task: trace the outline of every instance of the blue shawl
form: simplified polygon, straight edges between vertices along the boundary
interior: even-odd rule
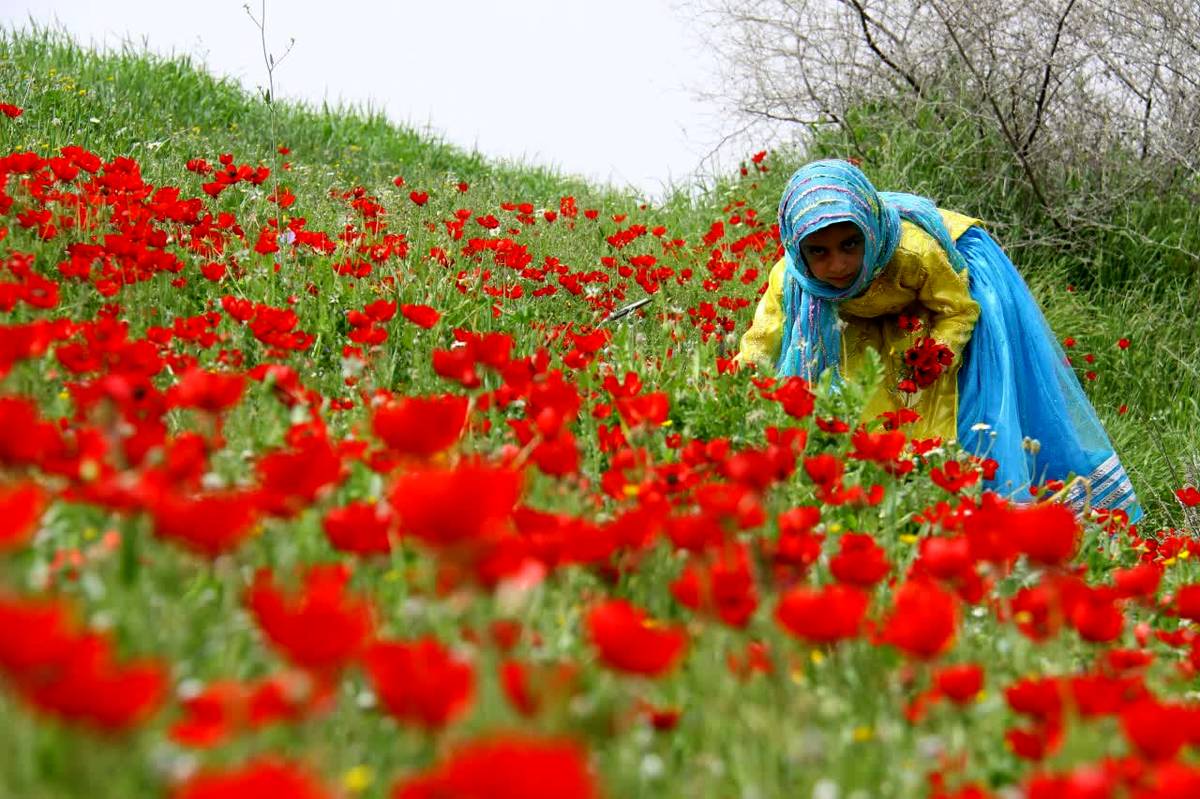
[[[785,251],[786,273],[783,286],[784,327],[777,369],[778,376],[800,376],[814,383],[826,369],[833,369],[835,385],[840,381],[839,369],[841,349],[838,303],[861,295],[892,258],[901,237],[901,219],[909,220],[937,239],[957,272],[966,266],[934,203],[925,197],[895,192],[877,192],[863,172],[846,160],[823,160],[809,163],[796,171],[787,184],[779,205],[780,239]],[[829,225],[847,221],[855,223],[864,237],[864,261],[853,283],[842,289],[813,277],[803,259],[799,244],[806,236]]]

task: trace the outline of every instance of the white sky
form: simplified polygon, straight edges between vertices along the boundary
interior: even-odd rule
[[[267,0],[267,46],[278,60],[294,37],[292,53],[276,68],[276,89],[281,97],[369,102],[396,121],[431,130],[453,143],[492,156],[555,166],[565,172],[636,188],[655,198],[668,182],[682,182],[699,168],[727,171],[760,145],[758,141],[731,142],[705,160],[737,122],[695,94],[713,85],[716,63],[676,0],[458,0],[452,2]],[[60,22],[81,43],[116,45],[127,37],[161,53],[187,53],[200,58],[213,73],[234,77],[251,89],[267,82],[258,30],[243,9],[244,0],[214,0],[204,3],[169,0],[0,0],[0,24],[20,28],[31,18],[42,23]],[[258,17],[261,0],[251,0],[251,8]]]

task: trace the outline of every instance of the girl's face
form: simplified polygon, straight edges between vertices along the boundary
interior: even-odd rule
[[[800,243],[800,251],[812,275],[818,279],[839,288],[845,288],[852,284],[863,264],[865,241],[860,229],[852,221],[833,224],[820,229],[802,239]]]

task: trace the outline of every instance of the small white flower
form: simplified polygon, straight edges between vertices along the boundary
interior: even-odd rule
[[[824,778],[814,784],[812,795],[812,799],[838,799],[840,793],[839,786],[832,779]]]
[[[972,425],[971,430],[977,432],[981,431],[990,430],[991,426],[986,423],[980,422]]]
[[[941,737],[933,735],[927,735],[919,738],[917,742],[917,748],[925,759],[933,759],[938,757],[945,752],[945,744]]]
[[[181,700],[187,700],[199,695],[203,691],[204,685],[201,681],[195,678],[185,678],[179,685],[177,689],[177,697]]]
[[[661,777],[665,770],[664,764],[661,758],[657,754],[649,753],[642,758],[640,770],[643,779],[652,780]]]
[[[355,357],[343,358],[341,361],[341,369],[343,378],[356,377],[362,372],[365,366],[365,362]],[[382,398],[378,398],[381,405],[382,403]]]
[[[112,613],[108,611],[98,611],[90,617],[90,625],[94,631],[105,631],[109,630],[114,626],[115,620]]]
[[[202,487],[207,490],[216,490],[226,487],[226,480],[218,473],[209,471],[203,474],[201,480]]]

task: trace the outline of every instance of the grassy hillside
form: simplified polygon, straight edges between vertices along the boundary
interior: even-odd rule
[[[849,434],[878,370],[835,394],[772,386],[729,363],[778,249],[771,231],[779,192],[800,156],[769,152],[699,197],[678,193],[657,205],[529,166],[493,163],[352,110],[266,104],[178,59],[86,52],[58,34],[0,32],[0,100],[22,110],[0,118],[7,197],[0,217],[0,685],[0,796],[266,796],[264,787],[186,783],[198,771],[256,763],[280,795],[457,796],[587,797],[594,781],[607,796],[977,796],[1116,758],[1111,796],[1155,796],[1168,764],[1191,774],[1196,734],[1156,750],[1128,728],[1183,728],[1199,662],[1183,587],[1197,583],[1195,515],[1175,493],[1197,483],[1200,338],[1189,277],[1072,285],[1085,267],[1069,254],[1019,253],[1018,263],[1072,358],[1149,512],[1138,531],[1113,520],[986,510],[978,459],[952,445],[883,456]],[[934,174],[906,172],[914,140],[881,136],[866,169],[881,186],[926,192],[1004,232],[994,203]],[[1032,713],[1005,690],[1038,676],[1060,707]],[[1087,676],[1109,704],[1092,714],[1061,698],[1071,678]],[[983,683],[955,699],[941,680],[973,679],[978,665]],[[645,623],[609,600],[628,600],[654,619]],[[604,318],[641,299],[650,302],[616,322]],[[260,757],[303,765],[270,774]],[[962,487],[947,479],[949,461],[966,473]]]
[[[472,186],[469,205],[494,209],[502,203],[529,202],[539,208],[555,206],[561,196],[574,196],[579,206],[601,208],[605,217],[625,212],[644,224],[660,224],[692,243],[733,203],[744,202],[769,221],[782,183],[803,158],[790,150],[774,154],[769,172],[721,181],[706,195],[672,194],[660,207],[640,209],[638,199],[527,165],[496,164],[352,108],[312,108],[290,103],[268,105],[231,82],[210,77],[183,58],[166,59],[137,52],[95,54],[52,32],[4,38],[0,92],[30,113],[3,132],[8,148],[50,152],[72,143],[109,157],[121,154],[138,160],[147,183],[196,187],[182,167],[189,159],[230,152],[241,162],[275,167],[293,159],[286,183],[307,202],[301,213],[319,228],[344,211],[320,198],[332,188],[362,186],[384,199],[402,199],[408,193],[389,184],[400,174],[410,187],[449,189],[461,179]],[[1200,459],[1193,434],[1200,393],[1200,327],[1189,317],[1199,278],[1184,267],[1162,269],[1156,252],[1142,267],[1118,265],[1147,252],[1123,243],[1106,254],[1078,256],[1042,247],[1014,255],[1057,333],[1078,340],[1081,354],[1095,355],[1097,380],[1087,388],[1145,498],[1173,525],[1180,521],[1167,488],[1181,481]],[[945,206],[982,217],[1002,241],[1013,220],[1004,216],[1005,202],[975,193],[970,185],[939,164],[927,130],[897,128],[864,137],[877,185],[929,194]],[[258,192],[226,205],[255,219],[268,212]],[[601,250],[558,248],[553,255],[598,260]],[[700,299],[685,286],[675,299],[679,311]],[[818,141],[818,155],[837,155],[838,141]],[[1107,283],[1102,278],[1105,259],[1110,272],[1136,276]],[[751,314],[746,307],[734,315],[739,336]],[[1130,352],[1116,353],[1113,345],[1123,337],[1135,342]],[[453,191],[434,192],[434,201],[452,205]],[[958,150],[948,142],[940,150],[950,160]],[[586,244],[574,238],[554,242],[576,248]],[[275,152],[279,143],[292,149],[289,158]],[[729,334],[724,346],[734,350],[737,335]]]

